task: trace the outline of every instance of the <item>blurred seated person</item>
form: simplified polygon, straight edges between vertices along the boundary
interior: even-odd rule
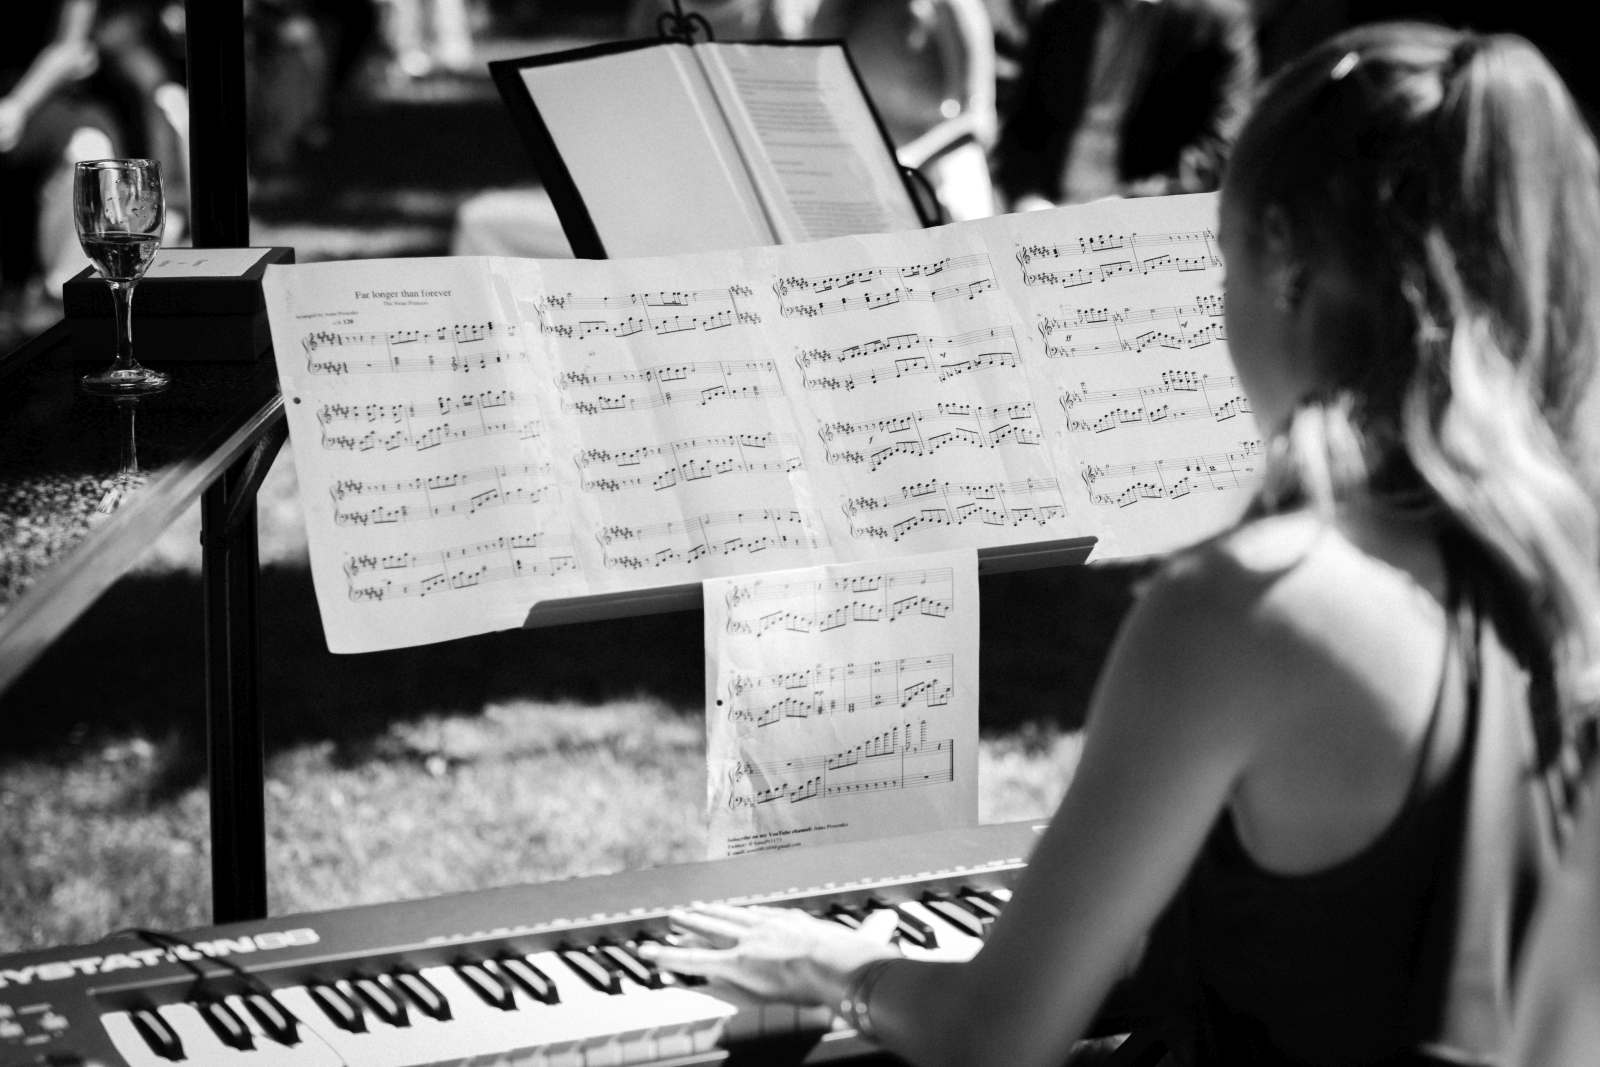
[[[97,12],[96,0],[32,0],[8,6],[5,32],[0,37],[0,293],[7,322],[15,331],[21,318],[36,313],[59,316],[60,287],[87,262],[78,243],[70,204],[75,161],[115,155],[114,120],[106,108],[90,98],[83,86],[98,64],[91,37]],[[39,321],[22,324],[30,334],[48,323]]]
[[[1226,158],[1250,105],[1257,78],[1257,54],[1250,12],[1243,0],[1056,0],[1040,11],[1030,29],[1021,71],[1002,127],[992,164],[1001,199],[1010,210],[1028,210],[1101,198],[1209,191],[1218,187]]]
[[[995,31],[983,0],[819,0],[807,35],[817,38],[844,40],[902,165],[918,170],[927,180],[949,221],[961,221],[991,216],[996,206],[986,158],[997,132]]]
[[[162,164],[166,219],[163,244],[173,245],[187,236],[188,100],[184,80],[183,6],[173,0],[102,0],[94,36],[100,60],[96,83],[102,87],[107,104],[115,111],[127,155],[155,158]]]

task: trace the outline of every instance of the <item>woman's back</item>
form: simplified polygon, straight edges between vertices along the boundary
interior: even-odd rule
[[[1399,811],[1413,779],[1416,758],[1431,718],[1446,656],[1448,580],[1433,526],[1425,521],[1344,515],[1333,521],[1301,512],[1259,518],[1204,549],[1210,560],[1177,566],[1211,566],[1220,581],[1238,582],[1250,606],[1237,670],[1262,672],[1269,700],[1255,752],[1231,799],[1230,811],[1242,842],[1268,868],[1287,875],[1316,871],[1353,855],[1377,837]]]
[[[1523,772],[1530,764],[1527,671],[1508,650],[1507,623],[1493,617],[1494,590],[1466,543],[1423,522],[1377,519],[1329,524],[1299,512],[1247,524],[1191,564],[1262,583],[1257,610],[1281,655],[1238,668],[1277,674],[1290,681],[1281,706],[1266,710],[1260,749],[1207,838],[1180,898],[1181,924],[1188,932],[1201,1063],[1355,1065],[1402,1062],[1432,1033],[1453,954],[1469,781],[1488,761]],[[1540,827],[1506,824],[1504,841],[1538,874]],[[1520,938],[1524,910],[1513,905],[1513,947]]]

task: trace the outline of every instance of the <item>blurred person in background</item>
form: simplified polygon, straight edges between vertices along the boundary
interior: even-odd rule
[[[61,285],[86,263],[76,236],[71,207],[73,164],[79,160],[117,155],[116,123],[110,111],[88,93],[88,80],[99,64],[93,41],[97,0],[33,0],[8,5],[5,34],[0,35],[0,330],[4,343],[13,344],[60,317]]]
[[[1251,102],[1257,79],[1258,60],[1251,13],[1242,0],[1055,0],[1039,12],[1029,28],[1022,64],[993,158],[993,169],[1002,203],[1011,210],[1028,210],[1101,198],[1209,191],[1218,187],[1226,158]]]
[[[393,69],[405,78],[422,78],[437,70],[458,74],[472,69],[475,63],[471,11],[466,0],[387,0],[387,14],[383,21],[389,48],[393,55]]]
[[[946,217],[955,222],[993,215],[995,200],[987,162],[998,122],[995,105],[996,74],[995,31],[983,0],[903,0],[894,4],[875,0],[819,0],[810,25],[810,37],[844,40],[902,164],[921,173],[930,185]]]
[[[377,38],[378,18],[374,0],[251,0],[247,9],[247,35],[250,69],[249,102],[251,159],[254,170],[269,175],[288,170],[304,153],[319,151],[330,142],[349,93],[358,91],[358,76]]]
[[[158,159],[162,166],[167,223],[162,242],[170,247],[188,237],[188,99],[185,84],[184,7],[178,0],[103,0],[94,35],[100,59],[96,81],[115,113],[124,138],[125,154]]]

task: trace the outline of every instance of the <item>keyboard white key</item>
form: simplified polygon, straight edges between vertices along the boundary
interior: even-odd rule
[[[340,1067],[341,1058],[335,1051],[312,1035],[302,1034],[299,1044],[288,1046],[280,1043],[254,1025],[254,1020],[242,1015],[251,1034],[253,1048],[244,1051],[224,1044],[204,1020],[196,1007],[189,1004],[168,1004],[156,1012],[182,1044],[183,1060],[172,1060],[159,1055],[138,1031],[127,1011],[103,1014],[101,1021],[116,1048],[132,1067],[172,1066],[182,1064],[224,1067]]]
[[[114,1046],[130,1067],[171,1067],[175,1061],[158,1054],[136,1028],[130,1013],[123,1011],[117,1011],[101,1014],[100,1020]]]
[[[557,986],[560,1004],[544,1004],[515,987],[509,1011],[489,1003],[450,967],[428,968],[419,972],[449,1004],[450,1018],[441,1022],[408,1003],[406,1026],[397,1026],[363,1009],[364,1031],[351,1032],[333,1023],[303,987],[280,990],[277,997],[287,1010],[311,1022],[351,1067],[422,1067],[426,1065],[468,1063],[530,1063],[545,1067],[615,1067],[708,1050],[716,1044],[724,1019],[735,1010],[716,998],[680,986],[649,990],[627,979],[620,994],[602,994],[569,970],[553,953],[539,953],[528,959]],[[352,995],[348,981],[335,984],[341,994]],[[485,970],[493,975],[498,969],[491,963]]]
[[[899,907],[907,914],[927,924],[936,934],[937,944],[934,948],[924,948],[902,941],[901,948],[907,958],[927,960],[964,961],[975,956],[982,945],[982,941],[959,929],[944,919],[920,901],[899,902]]]

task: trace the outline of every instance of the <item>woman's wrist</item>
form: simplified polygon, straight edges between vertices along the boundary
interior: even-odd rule
[[[846,978],[844,991],[836,1010],[842,1021],[863,1037],[875,1042],[879,1036],[872,1015],[872,996],[882,974],[898,957],[884,956],[869,961],[856,968]]]

